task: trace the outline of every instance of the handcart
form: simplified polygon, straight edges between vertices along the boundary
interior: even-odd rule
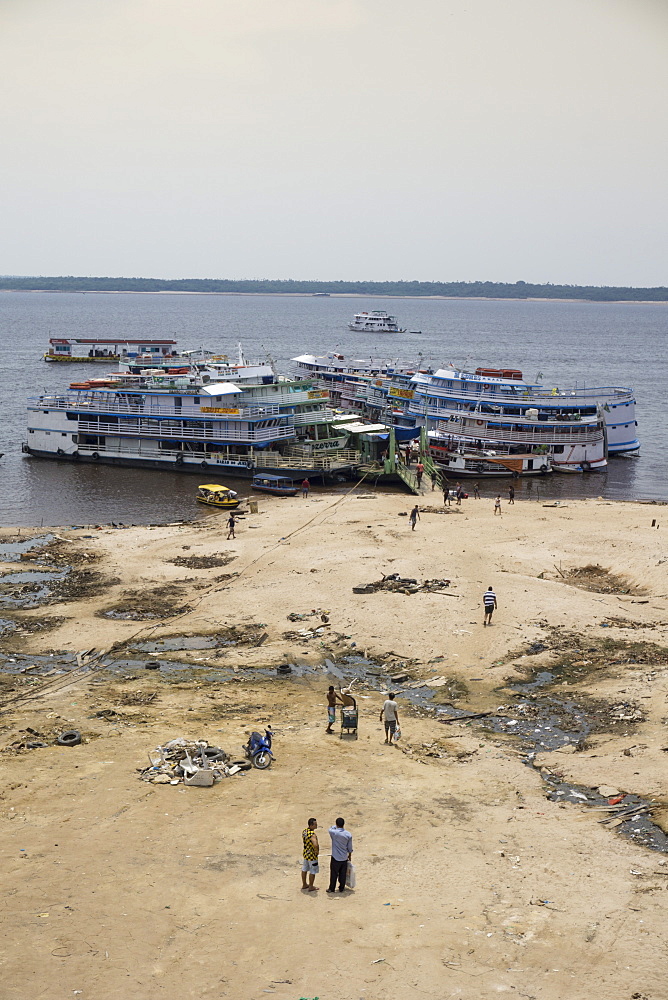
[[[358,711],[355,699],[351,695],[347,695],[351,703],[341,707],[341,725],[340,738],[343,738],[344,734],[349,735],[353,734],[356,740],[358,737]]]

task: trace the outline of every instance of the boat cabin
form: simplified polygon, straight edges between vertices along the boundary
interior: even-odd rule
[[[297,494],[298,490],[291,478],[274,475],[257,475],[253,477],[252,484],[253,489],[281,496],[293,496]]]

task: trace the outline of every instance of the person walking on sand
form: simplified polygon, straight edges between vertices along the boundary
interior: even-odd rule
[[[476,481],[476,483],[474,483],[473,488],[474,499],[480,499],[479,485]]]
[[[331,840],[330,883],[327,892],[332,893],[336,891],[336,884],[338,880],[338,891],[341,893],[345,891],[345,887],[348,863],[351,859],[353,851],[353,842],[352,835],[345,828],[345,820],[340,816],[328,830]]]
[[[412,530],[414,531],[416,526],[416,521],[420,518],[418,505],[415,505],[412,509],[409,516],[409,521],[411,525]]]
[[[450,506],[452,501],[449,485],[448,481],[446,479],[443,489],[443,494],[444,506]]]
[[[501,502],[501,497],[499,493],[495,498],[494,507],[494,515],[502,515]]]
[[[318,887],[313,886],[315,877],[319,872],[319,844],[316,832],[317,826],[317,820],[314,818],[309,818],[307,822],[307,827],[302,831],[303,847],[302,878],[302,889],[310,892],[318,891]]]
[[[307,478],[303,480],[301,485],[302,495],[303,498],[308,498],[310,487],[310,482]]]
[[[461,507],[461,502],[463,495],[463,488],[460,482],[456,482],[456,489],[457,505]]]
[[[234,512],[231,512],[229,517],[227,521],[228,533],[227,540],[235,539],[235,535],[236,519]]]
[[[513,486],[512,485],[508,487],[509,504],[513,504],[514,506],[514,501],[515,491]]]
[[[391,692],[381,708],[379,720],[384,722],[385,734],[385,744],[391,743],[399,721],[398,710],[398,706],[395,700],[395,694]]]
[[[327,693],[328,709],[328,725],[326,729],[326,733],[332,733],[332,727],[336,720],[336,709],[337,699],[343,704],[347,704],[344,700],[335,690],[333,685],[330,685]]]
[[[437,484],[438,486],[439,480],[438,473],[436,469],[433,469],[431,477],[431,491],[435,491]]]
[[[484,615],[484,625],[491,625],[491,621],[494,610],[497,608],[497,599],[492,587],[490,585],[483,595]]]

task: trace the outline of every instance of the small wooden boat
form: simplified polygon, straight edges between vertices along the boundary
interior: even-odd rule
[[[238,508],[241,502],[236,492],[224,486],[215,484],[206,484],[199,486],[196,500],[215,507],[229,510]]]
[[[298,490],[291,478],[274,475],[255,475],[252,481],[252,489],[270,493],[279,496],[293,496],[297,494]]]

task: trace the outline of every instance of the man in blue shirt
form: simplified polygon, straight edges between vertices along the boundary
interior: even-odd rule
[[[343,892],[345,887],[347,867],[353,851],[352,835],[345,830],[344,818],[337,818],[334,825],[328,830],[331,840],[330,883],[327,892],[335,892],[337,880],[339,885],[339,892]]]

